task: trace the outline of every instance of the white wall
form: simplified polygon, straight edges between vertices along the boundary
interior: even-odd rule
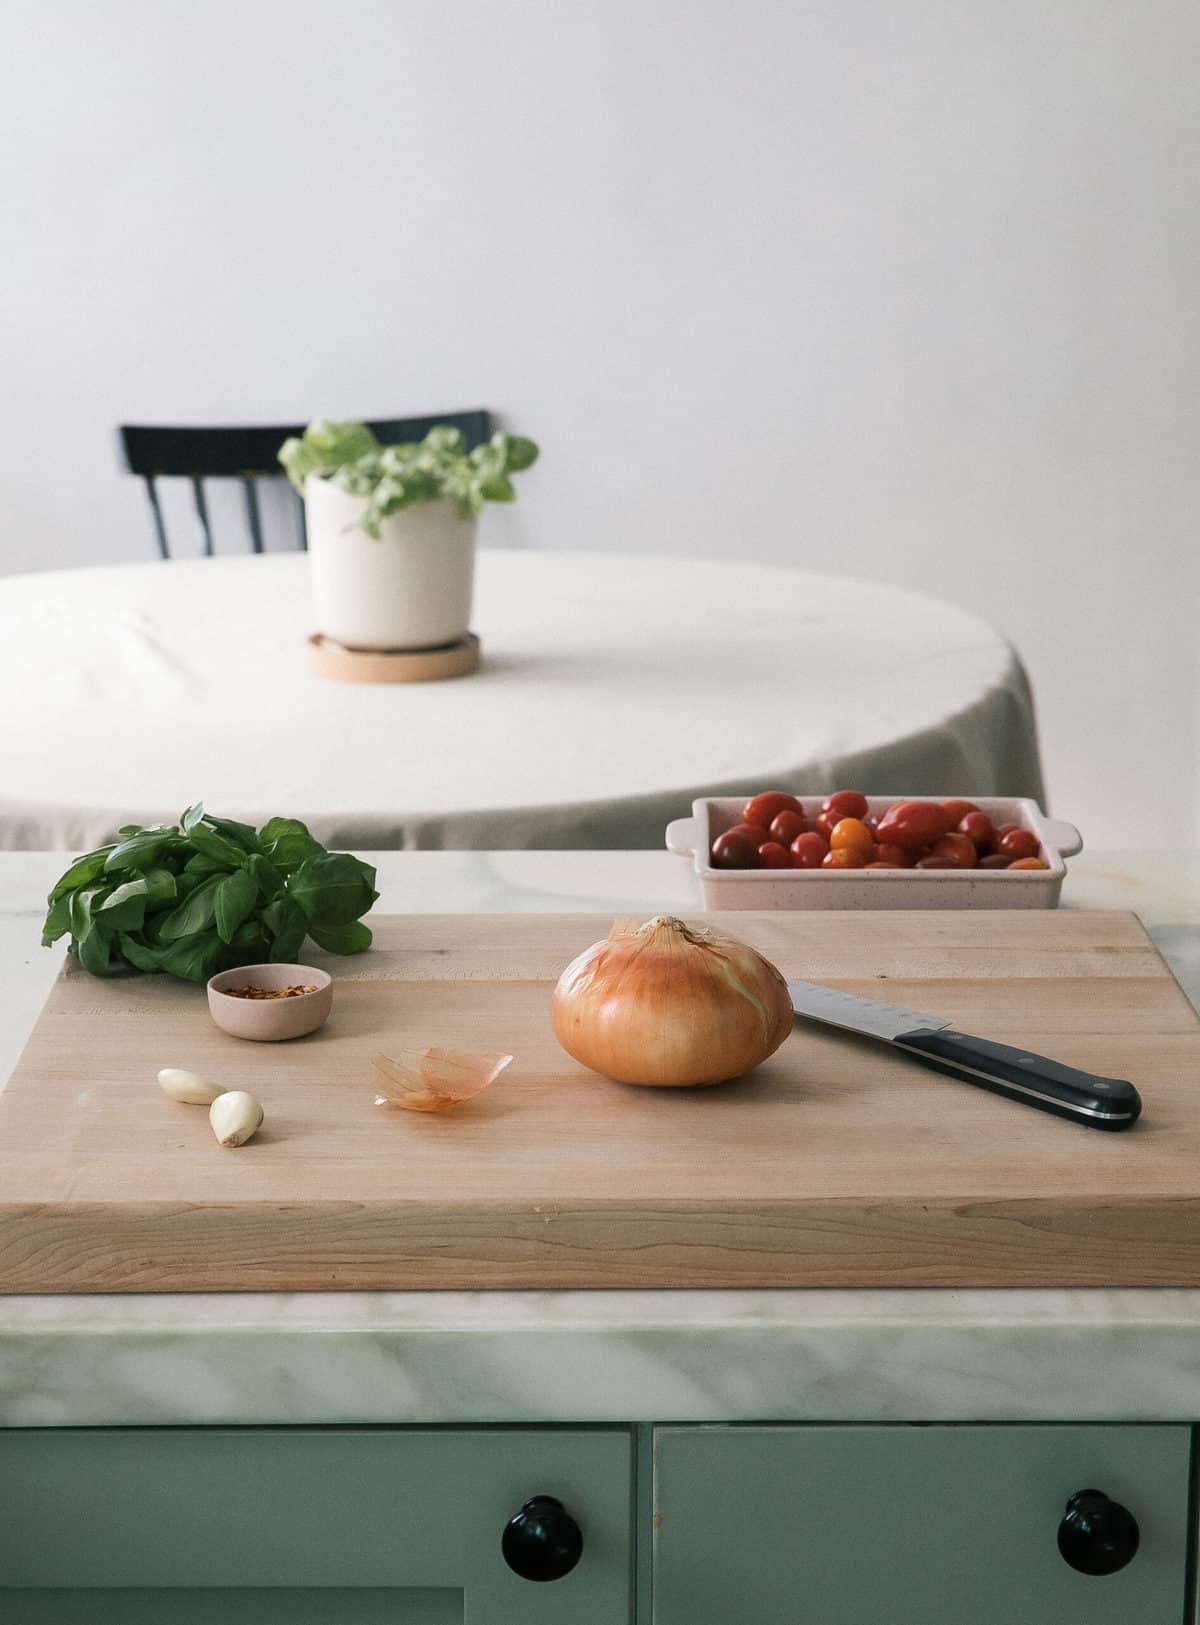
[[[986,613],[1014,637],[1035,676],[1053,803],[1099,843],[1192,840],[1197,823],[1196,436],[1200,9],[1190,0],[742,0],[455,0],[454,4],[256,0],[48,0],[0,9],[0,378],[0,569],[151,556],[140,492],[115,476],[109,428],[118,420],[211,421],[395,413],[485,402],[543,441],[544,461],[498,536],[531,545],[646,549],[810,564],[922,587]]]

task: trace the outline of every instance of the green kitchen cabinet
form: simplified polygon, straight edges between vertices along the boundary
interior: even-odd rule
[[[631,1620],[633,1439],[625,1429],[331,1428],[41,1429],[0,1431],[0,1618],[4,1625],[316,1625],[621,1625]],[[582,1532],[583,1553],[569,1573],[552,1581],[524,1579],[507,1565],[500,1546],[505,1527],[532,1497],[555,1497]]]
[[[653,1625],[1033,1625],[1180,1625],[1185,1605],[1190,1436],[1184,1426],[668,1426],[655,1431]],[[1097,1490],[1136,1520],[1137,1552],[1114,1573],[1086,1575],[1069,1566],[1059,1551],[1058,1531],[1069,1498],[1084,1490]],[[1109,1563],[1127,1555],[1128,1525],[1113,1511],[1110,1527],[1086,1529],[1085,1560],[1092,1561],[1093,1542],[1116,1530],[1121,1539],[1108,1542]]]

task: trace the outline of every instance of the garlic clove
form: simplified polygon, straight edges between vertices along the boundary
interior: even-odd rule
[[[243,1091],[228,1091],[219,1095],[211,1104],[209,1114],[212,1130],[219,1144],[224,1147],[237,1147],[246,1143],[257,1131],[264,1119],[263,1108],[253,1096]]]
[[[186,1069],[164,1068],[157,1073],[157,1081],[165,1093],[175,1100],[183,1103],[209,1106],[220,1096],[226,1092],[225,1088]]]
[[[442,1112],[452,1110],[483,1092],[513,1060],[512,1055],[495,1052],[476,1053],[431,1047],[421,1050],[407,1050],[394,1057],[378,1054],[373,1059],[382,1093],[376,1097],[376,1105],[392,1105],[415,1111]]]

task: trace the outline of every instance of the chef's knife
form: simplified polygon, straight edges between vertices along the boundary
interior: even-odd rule
[[[1141,1100],[1135,1087],[1129,1081],[1093,1075],[1020,1049],[953,1031],[948,1020],[870,1000],[836,989],[789,979],[787,985],[797,1014],[887,1042],[930,1067],[1034,1107],[1095,1128],[1119,1130],[1131,1127],[1141,1113]]]

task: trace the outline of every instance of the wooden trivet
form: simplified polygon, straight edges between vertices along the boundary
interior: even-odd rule
[[[471,674],[480,667],[480,640],[473,632],[452,643],[423,650],[376,650],[347,647],[318,632],[308,637],[308,667],[313,673],[332,680],[371,683],[404,683],[439,680]]]

